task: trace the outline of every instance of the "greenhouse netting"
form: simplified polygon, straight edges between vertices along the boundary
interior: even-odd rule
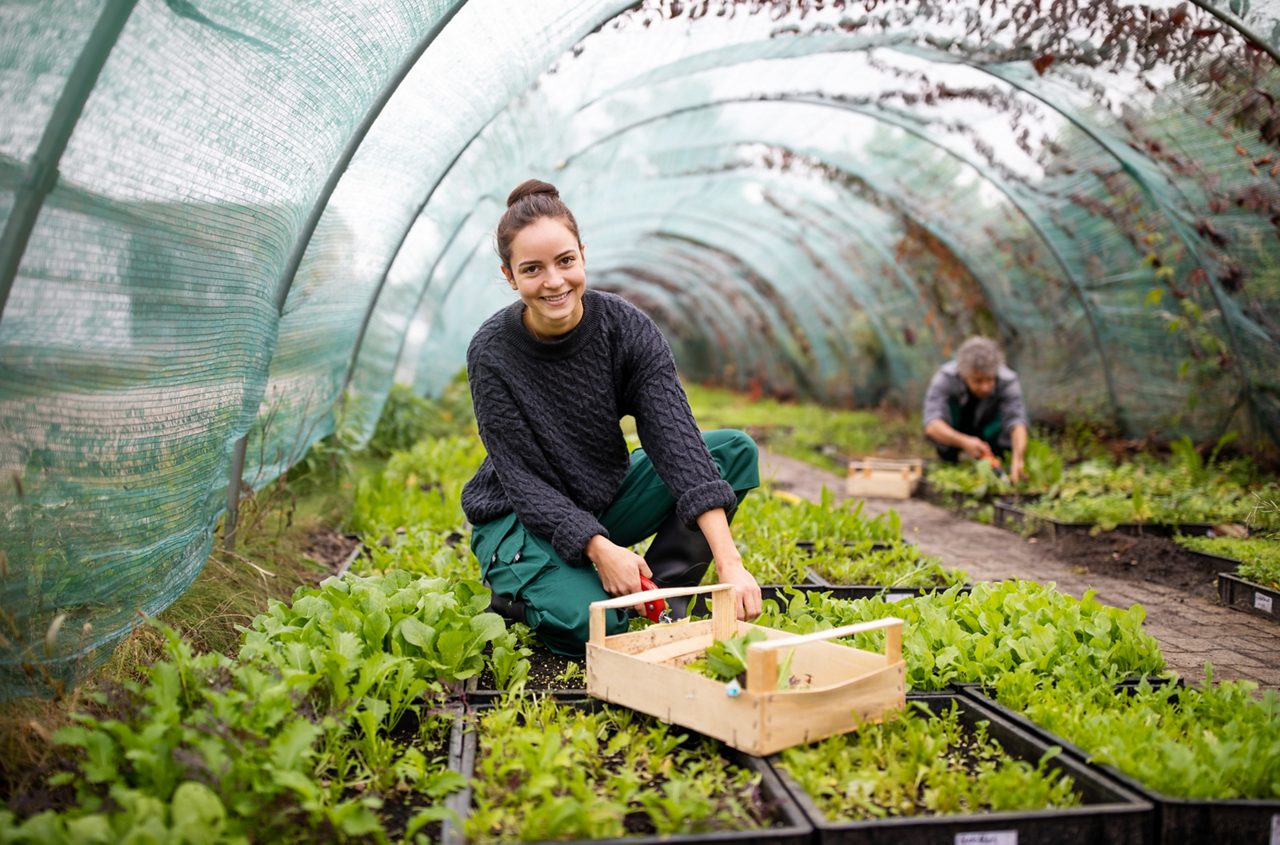
[[[204,566],[219,522],[245,491],[264,487],[335,430],[350,444],[369,437],[393,382],[434,394],[459,372],[470,333],[512,295],[499,276],[491,235],[511,186],[532,175],[555,182],[581,222],[592,284],[640,303],[665,329],[687,378],[837,405],[917,405],[931,370],[973,332],[998,338],[1026,385],[1036,419],[1092,418],[1122,433],[1214,437],[1233,430],[1254,444],[1276,444],[1280,427],[1280,3],[969,0],[926,2],[616,2],[119,0],[30,0],[0,3],[0,470],[1,677],[7,693],[67,675],[182,593]]]

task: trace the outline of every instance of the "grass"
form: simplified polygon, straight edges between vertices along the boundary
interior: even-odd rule
[[[314,585],[331,573],[330,567],[306,552],[312,534],[319,528],[340,526],[350,510],[355,485],[345,468],[317,483],[298,477],[283,478],[242,502],[237,545],[233,552],[223,551],[220,531],[204,568],[193,584],[156,619],[176,629],[198,652],[218,651],[232,656],[239,647],[239,626],[247,625],[274,599],[287,600],[300,585]],[[30,794],[30,786],[43,777],[59,753],[49,741],[54,731],[69,722],[69,714],[88,705],[90,694],[128,679],[141,680],[146,669],[161,655],[163,640],[153,627],[141,624],[119,642],[105,662],[71,690],[49,697],[24,697],[6,701],[0,712],[0,792],[9,796]],[[381,465],[384,460],[359,456],[349,466]]]
[[[850,458],[862,456],[895,457],[929,457],[933,452],[920,430],[919,415],[881,409],[857,411],[832,408],[811,403],[783,402],[766,398],[754,400],[747,395],[717,388],[686,384],[686,391],[700,428],[704,430],[729,427],[745,430],[771,451],[801,460],[823,469],[843,474]]]

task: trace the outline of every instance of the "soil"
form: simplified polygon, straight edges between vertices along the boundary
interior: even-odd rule
[[[525,686],[525,691],[564,690],[582,691],[586,688],[585,658],[575,659],[562,656],[551,652],[539,644],[535,643],[530,646],[532,653],[529,657],[530,671]],[[491,670],[487,667],[477,678],[476,691],[489,692],[496,690],[496,682]],[[570,662],[576,663],[578,668],[572,677],[566,678]]]
[[[329,572],[340,573],[349,565],[355,553],[362,548],[362,543],[357,536],[341,533],[330,527],[318,526],[310,531],[303,551],[318,562]]]
[[[1095,536],[1085,532],[1059,530],[1048,546],[1057,558],[1071,566],[1074,573],[1084,576],[1096,574],[1128,580],[1139,580],[1177,588],[1211,601],[1217,600],[1216,574],[1219,567],[1204,558],[1191,553],[1168,538],[1152,536],[1131,536],[1104,532]]]
[[[428,796],[412,791],[405,791],[379,795],[383,803],[378,812],[390,841],[399,841],[413,817],[422,810],[432,806],[435,802]],[[415,746],[430,760],[446,758],[449,750],[449,733],[446,729],[442,735],[425,741],[420,737],[420,723],[418,717],[411,711],[406,713],[387,736],[404,747]],[[430,842],[439,842],[443,827],[440,821],[431,821],[421,830]],[[456,761],[448,761],[450,765],[456,765]]]

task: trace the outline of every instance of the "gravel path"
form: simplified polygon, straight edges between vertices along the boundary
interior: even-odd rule
[[[1212,663],[1215,679],[1251,679],[1261,686],[1280,689],[1280,624],[1242,611],[1226,608],[1200,595],[1157,583],[1108,576],[1060,559],[1051,540],[1027,539],[1009,531],[967,520],[943,508],[918,500],[866,500],[865,512],[875,514],[893,508],[901,514],[904,537],[951,566],[963,569],[976,581],[1021,578],[1056,583],[1059,589],[1078,597],[1092,587],[1100,601],[1119,608],[1141,603],[1147,610],[1146,630],[1158,639],[1169,667],[1192,682],[1203,679],[1205,663]],[[780,488],[816,502],[825,485],[843,501],[844,479],[800,461],[760,450],[762,475]]]

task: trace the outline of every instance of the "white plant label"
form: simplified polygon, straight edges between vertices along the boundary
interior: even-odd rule
[[[888,602],[898,602],[913,596],[915,594],[905,593],[888,593],[885,597]]]
[[[1280,845],[1280,814],[1272,816],[1270,841],[1270,845]]]
[[[1254,599],[1255,608],[1267,613],[1273,613],[1273,599],[1269,596],[1265,595],[1261,593],[1255,592]]]
[[[1018,833],[1015,829],[1011,831],[995,831],[964,833],[957,833],[955,839],[955,845],[1017,845],[1018,839]],[[1274,840],[1274,833],[1272,845],[1279,845]],[[1273,819],[1273,832],[1276,826]]]

